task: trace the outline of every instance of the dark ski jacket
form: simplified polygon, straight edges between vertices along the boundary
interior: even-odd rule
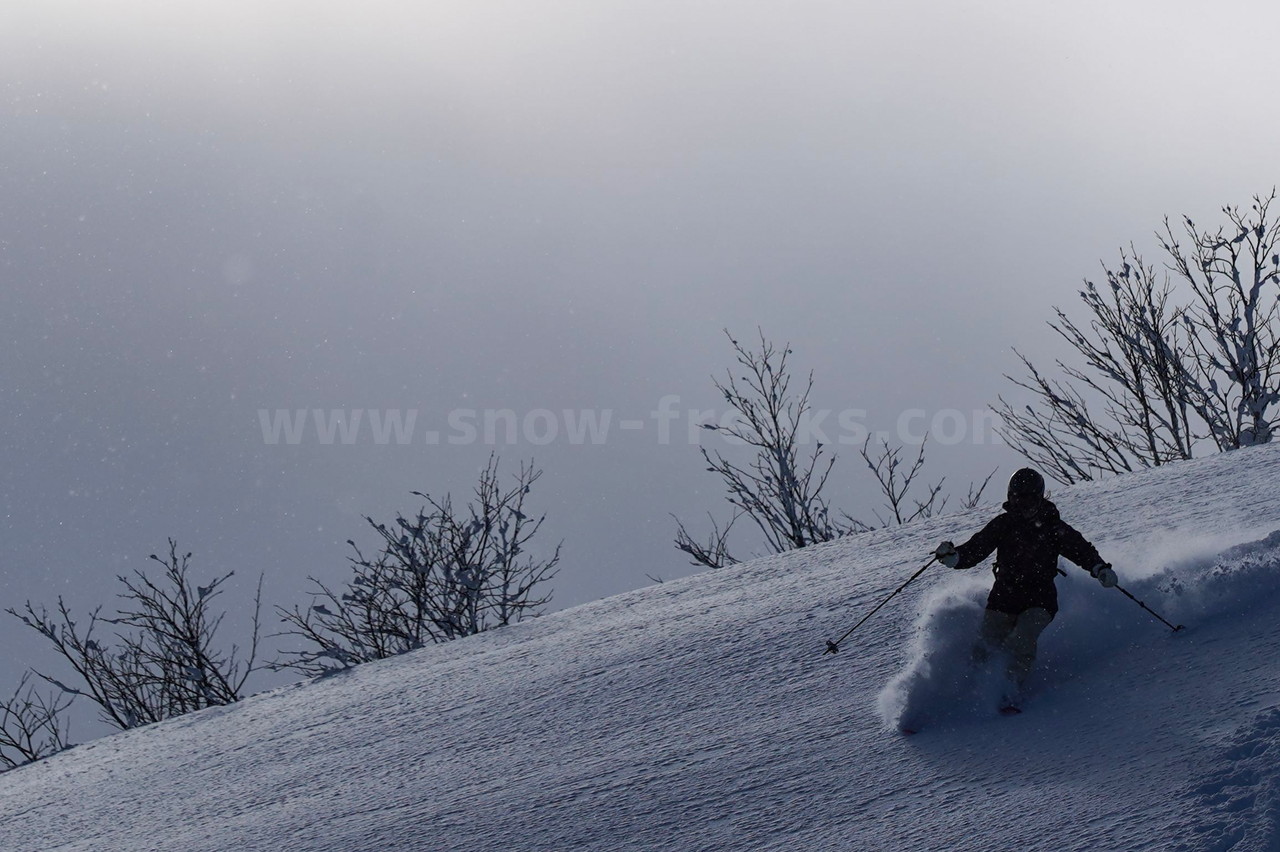
[[[1088,571],[1103,561],[1097,550],[1083,535],[1062,520],[1056,505],[1045,499],[1035,514],[1029,518],[1006,509],[966,542],[958,546],[959,559],[956,569],[973,568],[996,550],[995,579],[986,608],[1015,615],[1033,607],[1041,607],[1056,615],[1058,606],[1055,582],[1060,554]]]

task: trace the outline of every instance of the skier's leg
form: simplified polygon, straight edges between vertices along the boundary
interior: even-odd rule
[[[1055,617],[1047,609],[1034,607],[1024,611],[1017,616],[1015,623],[1005,639],[1005,646],[1011,655],[1008,672],[1011,681],[1020,692],[1034,664],[1039,636]]]
[[[972,659],[975,664],[980,665],[988,660],[992,652],[1004,646],[1011,632],[1015,628],[1016,616],[987,608],[984,613],[979,638],[972,649]]]

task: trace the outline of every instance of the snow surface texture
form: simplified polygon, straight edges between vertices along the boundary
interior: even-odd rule
[[[939,539],[963,540],[990,517],[990,508],[869,534],[641,590],[519,625],[93,742],[0,777],[0,850],[170,850],[634,850],[1280,850],[1280,629],[1280,446],[1251,449],[1055,493],[1064,517],[1094,541],[1130,591],[1186,630],[1176,634],[1072,565],[1058,582],[1062,611],[1045,633],[1024,714],[1005,718],[954,671],[967,658],[991,571],[931,568],[829,656],[822,649],[924,563]],[[929,713],[931,721],[918,735],[904,738],[894,727],[905,708]]]

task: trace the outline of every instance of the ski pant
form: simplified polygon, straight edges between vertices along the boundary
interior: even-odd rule
[[[1016,688],[1021,689],[1034,664],[1039,636],[1055,616],[1044,608],[1034,607],[1015,615],[990,609],[985,611],[980,634],[980,639],[973,652],[975,661],[984,662],[993,651],[1009,653],[1008,676]]]

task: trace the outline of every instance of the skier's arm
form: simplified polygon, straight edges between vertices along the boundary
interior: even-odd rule
[[[1105,587],[1114,587],[1117,582],[1117,577],[1111,566],[1103,560],[1095,547],[1076,530],[1064,522],[1060,522],[1058,533],[1059,553],[1087,571]]]
[[[999,515],[991,521],[981,530],[964,543],[957,546],[959,560],[955,567],[960,570],[971,568],[981,563],[997,548],[1003,535],[1005,515]]]
[[[1089,572],[1096,566],[1103,563],[1101,556],[1095,547],[1079,532],[1064,521],[1059,521],[1059,525],[1057,538],[1059,554]]]

